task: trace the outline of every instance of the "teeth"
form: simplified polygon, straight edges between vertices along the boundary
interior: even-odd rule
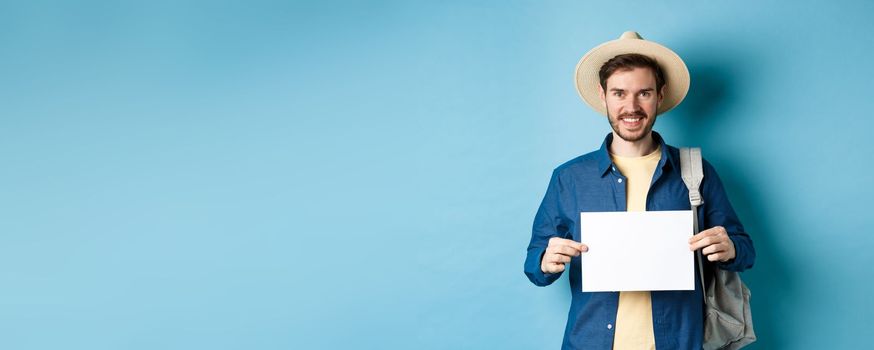
[[[623,120],[626,120],[624,121],[631,122],[636,122],[640,120],[640,118],[627,118]]]

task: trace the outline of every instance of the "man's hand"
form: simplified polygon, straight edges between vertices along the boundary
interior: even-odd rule
[[[689,239],[690,250],[694,251],[703,248],[701,253],[706,256],[709,261],[715,261],[724,262],[735,258],[736,254],[734,243],[730,239],[726,230],[722,226],[718,226],[700,232]]]
[[[588,247],[581,243],[575,241],[556,237],[554,237],[549,240],[548,246],[543,255],[541,266],[541,270],[545,273],[558,273],[565,270],[565,264],[570,262],[572,257],[578,256],[583,252],[588,251]]]

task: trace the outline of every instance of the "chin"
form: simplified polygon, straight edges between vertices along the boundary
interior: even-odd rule
[[[630,142],[634,142],[639,141],[645,138],[652,130],[644,130],[646,131],[630,132],[617,132],[618,136],[624,140]]]

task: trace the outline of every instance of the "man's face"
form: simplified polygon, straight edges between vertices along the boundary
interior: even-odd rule
[[[649,68],[634,68],[630,70],[617,70],[606,80],[607,92],[600,88],[600,95],[608,113],[608,119],[615,133],[624,140],[631,142],[638,141],[649,135],[655,122],[657,109],[663,98],[663,93],[657,93],[655,76]]]

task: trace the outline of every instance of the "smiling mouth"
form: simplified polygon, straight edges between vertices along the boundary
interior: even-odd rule
[[[623,125],[630,128],[633,128],[641,125],[643,120],[643,119],[647,118],[637,115],[633,116],[629,116],[621,117],[619,118]]]

